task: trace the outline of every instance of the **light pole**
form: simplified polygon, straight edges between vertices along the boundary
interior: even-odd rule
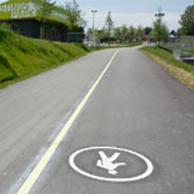
[[[155,13],[155,17],[157,17],[161,20],[162,17],[166,15],[165,14],[160,12],[156,14]]]
[[[159,23],[158,36],[158,43],[160,47],[161,32],[161,25],[162,17],[166,16],[164,15],[166,14],[162,13],[162,9],[160,7],[158,10],[158,13],[155,14],[155,17],[158,18]]]
[[[97,12],[97,10],[93,10],[91,11],[93,15],[92,26],[93,33],[93,37],[92,40],[93,38],[92,42],[92,46],[95,46],[95,15]]]

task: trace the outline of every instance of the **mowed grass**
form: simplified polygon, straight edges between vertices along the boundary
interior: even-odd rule
[[[153,58],[155,61],[167,70],[174,76],[177,78],[189,87],[193,89],[194,89],[194,65],[190,65],[185,63],[181,61],[176,59],[172,53],[166,50],[156,46],[152,46],[148,47],[141,48],[142,52],[143,51]]]
[[[0,28],[0,88],[4,87],[8,85],[17,81],[25,79],[32,76],[48,70],[80,57],[84,55],[90,51],[90,49],[82,44],[72,43],[67,43],[55,42],[44,40],[40,40],[29,38],[15,34],[10,30],[6,28]]]

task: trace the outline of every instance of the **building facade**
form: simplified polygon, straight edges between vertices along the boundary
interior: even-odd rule
[[[80,37],[78,40],[70,39],[69,36],[71,30],[69,30],[67,26],[68,19],[63,10],[56,7],[51,16],[43,22],[41,22],[40,15],[41,10],[42,2],[41,0],[8,0],[10,1],[0,4],[0,23],[5,23],[10,24],[13,30],[22,35],[27,36],[38,39],[41,38],[48,39],[56,41],[61,41],[68,42],[69,40],[77,42],[82,42],[83,37],[85,36]],[[79,28],[80,32],[83,32],[83,29]]]

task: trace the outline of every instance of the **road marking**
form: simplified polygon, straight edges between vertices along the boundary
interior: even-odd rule
[[[21,187],[17,193],[18,194],[28,194],[30,190],[33,186],[37,180],[48,163],[55,152],[59,145],[70,128],[78,116],[92,94],[109,68],[117,54],[118,54],[119,50],[117,50],[113,55],[103,71],[96,81],[92,87],[88,92],[84,98],[78,106],[76,110],[74,111],[69,119],[65,125],[59,133],[48,149],[39,162],[33,170],[29,176]]]
[[[70,156],[69,161],[70,166],[77,172],[80,174],[90,178],[102,181],[112,182],[116,182],[120,183],[125,182],[132,182],[141,180],[146,178],[152,174],[154,169],[154,167],[151,161],[143,155],[131,150],[126,150],[128,149],[114,147],[104,146],[100,146],[96,147],[91,147],[82,149],[75,152]],[[83,153],[92,150],[96,151],[103,150],[111,150],[128,153],[128,154],[133,155],[141,159],[146,165],[146,171],[141,174],[133,177],[125,178],[109,178],[95,175],[87,172],[78,167],[75,163],[75,160],[77,156]]]
[[[124,166],[127,164],[125,163],[113,163],[120,155],[121,154],[117,152],[112,155],[111,157],[107,157],[107,155],[102,151],[100,151],[98,152],[101,158],[101,160],[98,160],[96,165],[99,167],[107,170],[109,174],[115,175],[119,173],[115,170],[120,166]]]

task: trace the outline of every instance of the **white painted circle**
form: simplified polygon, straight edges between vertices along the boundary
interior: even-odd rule
[[[124,149],[122,148],[102,146],[98,146],[100,147],[91,147],[82,149],[75,152],[70,156],[69,161],[70,165],[74,170],[83,175],[90,178],[103,181],[112,182],[131,182],[140,180],[144,179],[152,174],[154,167],[152,163],[149,159],[142,155],[138,153],[131,150]],[[94,175],[84,171],[77,166],[74,161],[75,161],[75,158],[80,154],[87,151],[94,150],[98,150],[101,149],[114,150],[126,152],[130,154],[134,155],[138,157],[145,162],[145,163],[147,167],[146,171],[144,173],[134,177],[126,178],[107,178],[99,176]]]

